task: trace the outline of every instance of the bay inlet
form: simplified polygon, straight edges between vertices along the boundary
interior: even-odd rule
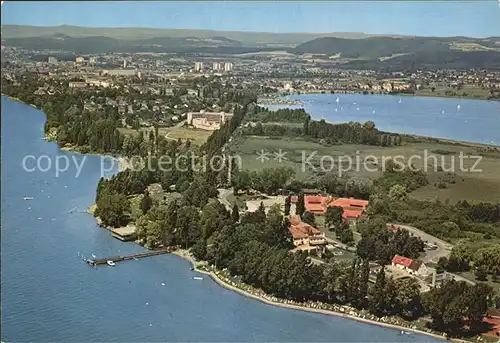
[[[375,122],[377,128],[384,131],[419,135],[432,137],[500,146],[500,101],[494,101],[467,99],[389,95],[334,94],[303,94],[286,96],[290,99],[300,101],[304,105],[262,105],[271,109],[282,108],[303,108],[315,120],[323,120],[333,123],[342,123],[351,121],[364,122],[370,120]]]

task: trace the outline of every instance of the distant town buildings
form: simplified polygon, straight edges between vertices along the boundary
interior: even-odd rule
[[[222,124],[231,119],[233,115],[232,113],[216,112],[206,112],[203,111],[199,112],[189,112],[187,115],[187,123],[195,127],[200,129],[213,131],[220,128]]]
[[[233,63],[231,62],[227,62],[223,63],[219,62],[214,62],[212,65],[212,70],[215,71],[222,71],[229,72],[233,70]]]
[[[194,70],[198,72],[202,71],[203,69],[203,62],[195,62]]]
[[[85,88],[87,85],[87,83],[82,81],[73,81],[68,83],[69,88]]]
[[[96,64],[96,58],[94,56],[90,56],[88,62],[91,66],[92,65]]]
[[[57,64],[58,61],[57,58],[53,57],[54,56],[49,56],[48,59],[48,63],[51,64]]]
[[[111,69],[109,70],[104,70],[100,73],[103,75],[120,76],[134,76],[140,74],[138,73],[141,73],[134,69]]]
[[[233,63],[229,62],[225,62],[227,63],[224,63],[224,71],[229,72],[233,70]]]
[[[127,61],[125,58],[123,61],[123,68],[125,69],[127,66]]]
[[[288,81],[284,83],[283,88],[286,91],[293,91],[293,87],[292,82]]]
[[[78,56],[77,58],[76,56],[75,62],[79,64],[84,63],[85,61],[84,57],[80,56]]]

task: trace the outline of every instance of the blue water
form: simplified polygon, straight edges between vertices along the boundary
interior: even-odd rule
[[[78,342],[86,341],[125,342],[182,341],[252,341],[395,342],[429,342],[431,338],[419,335],[400,336],[398,331],[361,323],[347,319],[274,307],[242,296],[219,286],[207,276],[201,281],[191,279],[196,273],[191,271],[188,262],[172,255],[166,255],[119,263],[114,268],[103,266],[95,269],[88,266],[76,255],[80,253],[89,256],[93,253],[99,257],[144,251],[141,247],[131,243],[122,243],[111,237],[107,231],[98,227],[90,215],[82,212],[93,202],[96,184],[101,175],[100,167],[101,159],[97,156],[88,156],[79,177],[74,166],[56,177],[53,172],[26,172],[21,165],[25,155],[46,155],[55,161],[56,156],[69,156],[81,161],[84,156],[60,151],[56,145],[42,140],[45,115],[33,108],[2,98],[1,144],[2,150],[1,201],[2,341],[17,342],[27,341]],[[23,196],[34,196],[35,200],[24,200]]]
[[[297,108],[302,107],[316,120],[324,119],[329,122],[335,123],[353,121],[364,122],[368,120],[374,121],[378,129],[386,131],[412,134],[489,144],[500,145],[500,101],[428,97],[377,95],[347,94],[303,94],[290,96],[290,98],[302,101],[304,106],[292,106],[288,108]],[[289,107],[281,105],[268,106],[269,108]]]

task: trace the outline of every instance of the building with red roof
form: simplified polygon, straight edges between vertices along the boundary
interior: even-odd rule
[[[310,212],[316,215],[325,215],[328,207],[333,207],[335,206],[343,208],[343,217],[345,220],[354,221],[358,219],[363,214],[367,207],[369,202],[365,200],[346,198],[337,198],[335,199],[330,196],[312,195],[305,195],[304,198],[305,207],[306,211]],[[298,198],[297,196],[291,196],[291,202],[296,203]]]
[[[429,275],[430,273],[429,269],[425,265],[421,260],[408,258],[400,255],[395,255],[392,260],[392,266],[399,268],[408,272],[409,274],[422,276],[424,277]]]
[[[293,239],[293,243],[295,246],[306,245],[318,245],[327,244],[325,234],[316,228],[306,223],[302,222],[298,216],[293,216],[290,220],[290,225],[289,230],[291,234]]]

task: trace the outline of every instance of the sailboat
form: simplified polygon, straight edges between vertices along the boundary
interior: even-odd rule
[[[460,110],[460,104],[457,105],[457,110]]]
[[[336,103],[339,103],[340,99],[339,101],[339,97],[336,98]],[[499,0],[499,1],[500,1],[500,0]]]
[[[400,105],[402,103],[402,99],[400,98],[398,102]]]

